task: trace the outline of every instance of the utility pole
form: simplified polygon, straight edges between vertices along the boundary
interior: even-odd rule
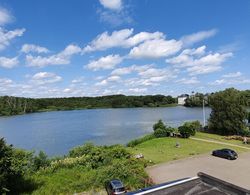
[[[203,127],[207,126],[206,125],[206,121],[205,110],[205,100],[203,98]]]

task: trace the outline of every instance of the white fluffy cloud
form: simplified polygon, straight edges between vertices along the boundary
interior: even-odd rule
[[[139,72],[144,71],[153,66],[154,65],[143,65],[141,66],[137,65],[133,65],[128,67],[118,68],[116,69],[111,72],[111,75],[124,75],[129,74],[133,72]]]
[[[157,39],[164,38],[164,34],[158,31],[153,33],[147,32],[141,32],[134,35],[133,34],[134,29],[124,29],[117,31],[113,31],[110,35],[107,31],[99,35],[88,45],[83,49],[83,52],[88,52],[100,50],[105,50],[110,48],[119,47],[128,48],[136,45],[147,40]]]
[[[44,67],[50,65],[60,65],[69,64],[70,62],[71,56],[73,55],[81,52],[81,48],[79,46],[71,44],[72,45],[68,45],[64,50],[57,54],[46,57],[42,56],[37,56],[27,55],[26,58],[26,62],[27,66],[38,67]]]
[[[193,44],[201,41],[210,37],[214,36],[217,32],[217,30],[216,29],[212,29],[207,31],[202,31],[188,35],[182,37],[181,40],[184,46],[189,46]]]
[[[234,78],[242,76],[242,73],[238,71],[238,72],[225,74],[221,77],[228,78]]]
[[[113,10],[121,10],[122,8],[122,0],[99,0],[99,1],[105,8]]]
[[[31,81],[36,84],[41,85],[54,83],[58,82],[62,80],[62,77],[50,72],[39,72],[32,76],[32,77]]]
[[[101,57],[100,59],[88,62],[90,63],[86,65],[86,69],[87,68],[91,70],[98,71],[96,70],[107,69],[113,69],[114,67],[122,62],[123,58],[118,55],[107,55],[109,56]]]
[[[150,40],[146,41],[135,47],[131,49],[130,54],[129,52],[129,57],[134,58],[157,58],[166,57],[174,54],[180,50],[182,45],[182,43],[173,39],[171,40],[160,39],[156,39],[154,40]]]
[[[21,52],[26,53],[34,52],[37,53],[48,53],[49,51],[47,48],[32,44],[24,44],[21,49]]]
[[[188,49],[184,50],[181,54],[175,57],[166,60],[166,62],[175,66],[175,67],[182,68],[186,68],[187,72],[189,72],[191,76],[192,75],[205,74],[217,71],[222,69],[221,64],[234,54],[230,53],[211,53],[205,54],[205,46],[203,46],[196,49]]]
[[[196,78],[198,77],[192,77],[190,78],[183,78],[176,81],[176,83],[187,84],[197,84],[201,82]]]
[[[17,64],[18,66],[19,61],[17,57],[11,58],[4,57],[0,57],[0,67],[7,68],[12,68],[16,66]]]
[[[95,85],[98,86],[105,86],[109,84],[111,82],[117,82],[121,80],[120,76],[114,75],[110,76],[108,78],[96,83]]]
[[[17,37],[18,37],[22,36],[25,31],[24,27],[23,29],[16,29],[12,31],[8,31],[0,27],[0,50],[2,50],[6,48],[8,46],[9,46],[11,40]]]
[[[2,26],[6,24],[11,22],[13,17],[12,16],[9,11],[4,8],[0,7],[0,26]]]

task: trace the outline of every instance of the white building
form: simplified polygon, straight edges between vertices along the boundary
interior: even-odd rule
[[[190,96],[187,94],[183,94],[179,96],[178,97],[178,105],[184,105],[185,104],[185,100]]]

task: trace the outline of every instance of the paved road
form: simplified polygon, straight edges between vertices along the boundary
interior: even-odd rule
[[[197,176],[197,172],[203,172],[211,175],[239,186],[250,190],[250,152],[240,154],[238,159],[233,161],[211,156],[210,154],[202,155],[181,160],[173,161],[169,163],[165,163],[153,166],[146,169],[148,173],[152,178],[155,183],[160,183],[174,180],[186,177],[192,177]]]

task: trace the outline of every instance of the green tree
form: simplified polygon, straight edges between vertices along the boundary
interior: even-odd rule
[[[209,121],[208,126],[210,132],[217,133],[223,135],[227,135],[240,134],[240,133],[245,127],[245,120],[247,117],[246,108],[245,110],[244,104],[245,100],[242,97],[241,92],[233,88],[230,88],[223,91],[218,92],[214,94],[210,97],[210,105],[212,110]]]
[[[158,122],[153,125],[153,130],[156,131],[158,129],[165,129],[166,127],[162,120],[160,119]]]

